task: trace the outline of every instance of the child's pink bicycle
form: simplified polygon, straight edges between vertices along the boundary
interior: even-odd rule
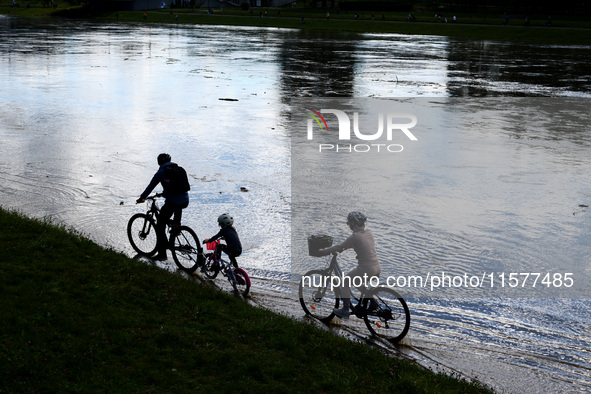
[[[215,279],[220,271],[228,280],[235,291],[245,297],[248,295],[251,284],[250,278],[244,269],[240,268],[235,268],[232,263],[221,258],[221,251],[218,247],[220,240],[206,244],[207,250],[212,252],[210,252],[205,255],[205,262],[201,269],[205,276],[211,279]]]

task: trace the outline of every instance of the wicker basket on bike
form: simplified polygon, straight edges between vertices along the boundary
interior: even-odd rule
[[[333,240],[332,236],[324,235],[312,235],[308,237],[308,243],[309,255],[315,257],[321,257],[322,255],[319,251],[320,249],[324,249],[332,246]]]

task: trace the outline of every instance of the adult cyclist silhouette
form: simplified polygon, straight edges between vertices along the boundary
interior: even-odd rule
[[[166,251],[167,247],[167,239],[165,231],[166,225],[174,214],[174,222],[180,226],[182,215],[182,210],[188,206],[189,202],[188,192],[176,192],[172,191],[166,176],[166,168],[172,166],[179,166],[172,162],[170,154],[162,153],[157,157],[159,168],[144,191],[136,201],[138,203],[144,202],[146,198],[159,183],[163,186],[163,195],[165,202],[161,209],[156,225],[157,243],[157,254],[153,260],[167,260],[167,255]]]

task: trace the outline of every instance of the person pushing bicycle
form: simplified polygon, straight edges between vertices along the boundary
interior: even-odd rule
[[[365,224],[367,217],[362,212],[353,211],[348,214],[347,223],[353,234],[340,244],[327,248],[318,250],[321,255],[328,255],[334,252],[341,252],[344,250],[352,248],[357,254],[358,266],[347,274],[348,279],[348,283],[353,283],[352,278],[359,277],[376,277],[380,275],[381,271],[381,267],[376,253],[374,237],[371,231],[365,228]],[[334,309],[334,313],[339,317],[343,319],[348,319],[350,314],[350,299],[351,295],[349,286],[345,285],[340,288],[343,305],[342,309]],[[342,281],[345,282],[345,277]]]
[[[157,158],[159,169],[154,175],[151,181],[144,191],[136,201],[136,203],[142,203],[157,185],[161,182],[163,189],[163,195],[165,202],[161,209],[156,225],[157,243],[157,254],[153,260],[166,260],[167,256],[166,251],[168,242],[165,230],[170,218],[174,215],[173,222],[180,227],[182,215],[182,210],[188,206],[189,202],[188,190],[190,189],[186,175],[181,175],[181,180],[179,181],[176,175],[173,175],[179,166],[171,161],[171,155],[164,153],[160,153]],[[185,173],[183,169],[181,173]]]
[[[227,213],[224,213],[218,217],[218,223],[221,228],[217,234],[210,238],[204,240],[203,244],[213,242],[219,239],[224,239],[227,244],[219,244],[216,248],[215,252],[217,256],[220,256],[222,251],[227,254],[232,264],[236,268],[238,268],[236,257],[240,256],[242,252],[242,246],[237,231],[233,226],[233,217]]]

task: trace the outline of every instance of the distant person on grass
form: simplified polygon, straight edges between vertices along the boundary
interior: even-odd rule
[[[147,187],[136,202],[140,203],[144,202],[146,198],[159,183],[162,184],[165,202],[160,211],[156,226],[157,242],[157,254],[154,260],[167,260],[167,255],[166,251],[168,243],[165,230],[170,218],[174,215],[173,222],[180,227],[182,215],[182,210],[188,206],[189,202],[188,192],[190,188],[185,171],[175,163],[172,163],[170,154],[162,153],[157,158],[159,169],[155,174]]]
[[[365,274],[368,279],[367,284],[372,277],[379,277],[381,271],[381,267],[377,257],[373,235],[370,230],[365,229],[365,223],[367,218],[362,212],[353,211],[348,214],[347,223],[353,234],[340,244],[324,249],[320,249],[320,254],[325,255],[335,252],[340,252],[346,249],[352,248],[357,254],[358,266],[347,274],[349,283],[353,283],[355,277],[364,277]],[[339,317],[344,319],[348,319],[350,314],[350,287],[346,285],[340,288],[343,305],[343,309],[334,309],[334,313]]]

